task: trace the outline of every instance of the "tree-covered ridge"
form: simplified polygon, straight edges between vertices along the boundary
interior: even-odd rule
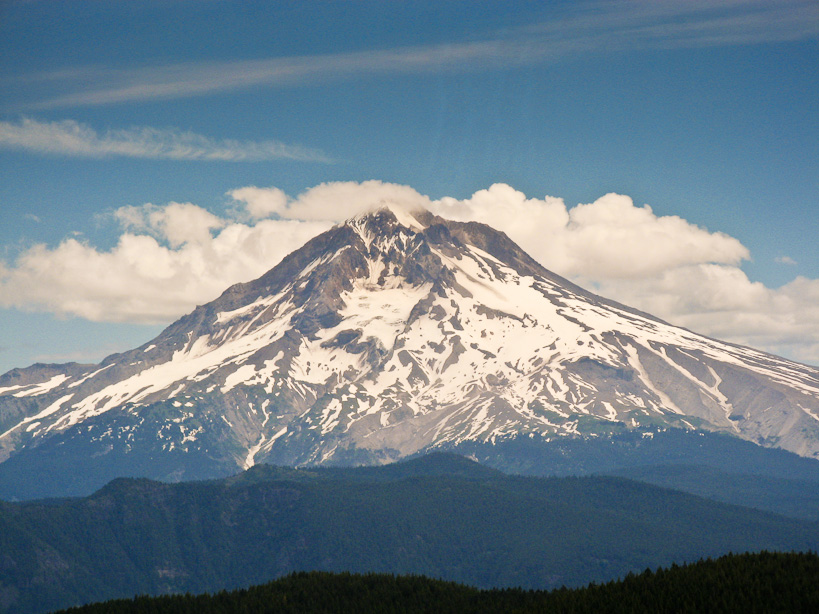
[[[533,478],[505,475],[458,456],[438,454],[379,468],[345,469],[293,469],[259,466],[231,479],[165,485],[145,479],[118,479],[88,498],[0,505],[0,614],[32,614],[138,594],[209,593],[260,584],[300,570],[430,576],[481,588],[518,587],[546,590],[563,586],[576,587],[626,576],[629,572],[716,557],[732,552],[819,550],[819,524],[710,501],[695,496],[613,477]]]
[[[812,553],[780,553],[763,552],[754,554],[726,555],[715,560],[709,559],[686,565],[628,574],[624,579],[578,589],[558,589],[549,592],[517,589],[480,590],[460,584],[416,576],[314,572],[299,572],[267,584],[240,590],[215,594],[148,597],[111,601],[65,610],[63,614],[234,614],[241,613],[300,614],[342,612],[393,614],[449,613],[456,614],[547,612],[564,613],[647,613],[706,612],[713,613],[794,612],[819,611],[819,556]]]

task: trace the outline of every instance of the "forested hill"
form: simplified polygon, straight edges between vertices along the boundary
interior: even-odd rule
[[[267,582],[297,571],[420,574],[483,588],[516,587],[547,589],[613,580],[632,572],[736,552],[773,551],[816,551],[819,547],[819,524],[716,502],[646,484],[613,477],[531,478],[505,475],[461,457],[439,454],[378,468],[346,469],[293,469],[259,466],[230,479],[170,484],[141,479],[118,479],[88,498],[0,504],[0,613],[34,614],[87,603],[142,594],[197,593],[236,589]]]
[[[64,614],[228,614],[240,613],[303,614],[334,612],[393,614],[450,613],[454,614],[550,612],[571,613],[645,613],[708,612],[712,614],[762,612],[819,612],[819,557],[812,553],[804,554],[763,553],[730,555],[686,565],[629,575],[623,580],[577,589],[558,589],[550,592],[515,589],[480,590],[463,585],[417,576],[334,574],[325,572],[297,573],[267,584],[244,590],[199,596],[182,595],[112,601],[66,610]]]

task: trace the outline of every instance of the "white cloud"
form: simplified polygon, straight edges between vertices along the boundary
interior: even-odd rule
[[[771,289],[759,282],[751,282],[740,269],[731,266],[710,264],[696,264],[672,269],[647,278],[631,280],[610,280],[596,284],[600,293],[645,310],[673,323],[713,337],[755,347],[811,364],[819,363],[819,280],[800,277],[779,288]]]
[[[791,266],[796,266],[798,263],[792,258],[786,255],[784,256],[779,256],[774,259],[776,263]]]
[[[324,183],[292,198],[277,188],[245,187],[228,193],[233,200],[221,217],[188,202],[120,208],[112,214],[123,230],[115,247],[105,252],[70,236],[53,249],[42,244],[29,248],[12,265],[0,263],[0,304],[102,321],[167,322],[214,298],[233,283],[254,279],[273,267],[284,256],[336,222],[389,202],[412,208],[421,206],[449,219],[481,221],[503,231],[548,268],[608,297],[707,335],[760,348],[813,364],[819,363],[819,280],[800,277],[777,289],[749,280],[739,266],[750,253],[736,238],[701,228],[677,216],[657,216],[647,205],[636,206],[629,197],[610,193],[593,202],[568,208],[559,197],[530,198],[506,184],[496,184],[465,199],[445,198],[433,201],[408,186],[377,181]]]
[[[244,203],[251,216],[260,218],[262,213],[288,219],[339,222],[364,212],[378,208],[381,204],[388,203],[400,204],[408,208],[429,207],[430,201],[411,187],[374,180],[360,182],[333,182],[323,183],[307,190],[295,199],[289,199],[279,188],[267,188],[247,187],[232,191],[227,194],[237,201]]]
[[[192,211],[193,204],[180,209],[174,203],[166,207],[146,207],[148,222],[155,225],[142,233],[124,232],[111,250],[103,251],[73,238],[67,238],[54,248],[39,244],[24,252],[11,267],[0,263],[0,305],[77,316],[95,321],[150,323],[167,322],[191,310],[194,306],[214,299],[232,284],[253,279],[263,274],[289,253],[331,225],[325,222],[310,222],[263,220],[251,226],[228,220],[220,220],[218,232],[211,234],[208,224],[210,214],[204,210]],[[200,220],[200,225],[187,234],[175,224],[185,218]]]
[[[614,194],[607,194],[591,204],[580,204],[569,210],[561,199],[547,196],[543,199],[529,199],[522,193],[504,184],[496,184],[463,201],[447,198],[432,203],[431,209],[443,217],[464,221],[477,220],[504,231],[542,264],[566,276],[588,278],[592,280],[615,278],[640,278],[675,267],[702,262],[736,264],[749,257],[748,251],[738,240],[721,233],[712,233],[675,216],[657,217],[648,205],[636,207],[630,197]]]
[[[126,229],[132,229],[138,231],[147,231],[167,241],[171,247],[175,248],[187,243],[200,244],[208,243],[212,238],[212,230],[221,228],[226,225],[226,221],[221,219],[204,209],[190,203],[180,203],[172,202],[162,208],[148,203],[140,207],[128,206],[115,210],[114,215]]]
[[[778,0],[774,3],[755,0],[689,0],[685,2],[662,0],[635,0],[627,3],[603,0],[596,2],[577,2],[550,21],[488,35],[482,40],[315,56],[271,58],[222,62],[198,62],[126,69],[98,68],[76,68],[18,78],[17,82],[50,82],[64,85],[65,93],[31,104],[29,108],[52,108],[192,97],[258,86],[282,86],[372,75],[495,69],[557,61],[582,54],[630,50],[646,50],[744,45],[799,40],[816,37],[819,32],[819,21],[814,0]]]
[[[321,152],[297,146],[288,145],[275,141],[250,142],[227,139],[216,140],[195,133],[171,129],[160,129],[149,127],[137,127],[107,131],[101,134],[89,126],[72,120],[41,122],[28,117],[16,122],[0,121],[0,148],[17,149],[43,154],[96,158],[115,157],[207,161],[260,161],[282,159],[309,161],[329,161]]]
[[[273,187],[269,188],[259,188],[254,186],[250,186],[234,190],[228,194],[232,198],[236,201],[244,204],[247,212],[252,219],[261,219],[275,215],[282,216],[286,209],[289,201],[288,197],[284,191],[278,188]]]

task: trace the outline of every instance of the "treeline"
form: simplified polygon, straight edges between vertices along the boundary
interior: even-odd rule
[[[291,614],[345,612],[389,614],[446,613],[458,614],[547,612],[564,613],[656,613],[693,612],[726,613],[785,612],[819,612],[819,557],[814,553],[762,553],[727,555],[714,560],[706,559],[692,564],[630,574],[622,580],[576,589],[559,589],[547,592],[517,589],[480,590],[459,584],[415,576],[313,572],[298,572],[262,586],[210,595],[177,595],[116,600],[64,610],[63,614],[212,614],[266,613]]]

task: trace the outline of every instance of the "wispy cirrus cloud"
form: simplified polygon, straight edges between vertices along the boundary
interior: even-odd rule
[[[779,0],[775,2],[759,0],[689,0],[685,2],[666,0],[633,0],[629,2],[603,0],[575,4],[559,16],[548,21],[488,36],[482,40],[349,53],[212,62],[190,62],[138,68],[76,67],[48,73],[18,77],[19,81],[51,82],[64,91],[44,100],[31,101],[23,106],[33,109],[102,105],[138,101],[178,99],[259,86],[285,86],[372,75],[481,70],[553,62],[572,56],[606,52],[744,45],[800,40],[819,36],[819,11],[814,0]]]
[[[243,141],[228,139],[213,139],[193,132],[149,127],[136,127],[98,132],[88,125],[71,120],[43,122],[28,117],[16,122],[0,121],[0,148],[24,150],[37,153],[91,158],[124,157],[154,159],[243,162],[287,159],[303,161],[328,162],[328,158],[320,151],[274,141]]]

